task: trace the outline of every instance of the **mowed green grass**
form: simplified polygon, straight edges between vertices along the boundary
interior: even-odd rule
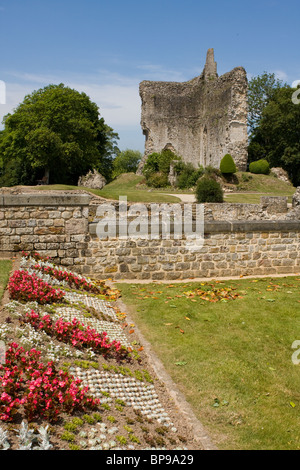
[[[190,282],[177,284],[118,284],[124,301],[134,321],[163,363],[166,369],[185,396],[199,419],[205,426],[219,449],[266,450],[300,449],[300,366],[292,362],[292,355],[300,358],[296,349],[292,349],[293,342],[300,339],[300,276],[272,279],[244,279],[219,283],[213,285]],[[211,302],[199,296],[187,297],[186,293],[195,289],[210,290],[214,287],[219,288],[231,287],[241,296],[233,300],[227,299]]]
[[[243,203],[260,204],[260,196],[284,196],[288,197],[288,202],[292,203],[292,196],[296,189],[292,184],[284,182],[271,175],[263,175],[238,172],[237,176],[239,183],[236,185],[231,185],[234,194],[225,194],[225,202],[238,203]],[[243,181],[243,174],[249,180],[247,181]]]
[[[9,260],[0,260],[0,300],[2,299],[4,291],[6,287],[9,277],[12,266],[12,262]]]
[[[107,199],[119,200],[119,196],[126,196],[129,203],[130,202],[161,203],[177,203],[181,201],[175,194],[192,194],[192,191],[182,190],[175,188],[150,189],[145,184],[144,177],[131,173],[127,173],[121,175],[110,183],[105,186],[102,190],[61,184],[38,186],[31,187],[32,189],[65,191],[70,190],[84,190]],[[231,185],[234,194],[225,194],[225,202],[260,204],[260,196],[287,196],[290,203],[296,189],[290,184],[279,180],[275,177],[270,175],[258,175],[247,173],[238,172],[236,176],[238,184]],[[243,175],[250,179],[247,181],[243,181]]]
[[[65,185],[43,185],[34,187],[34,189],[43,190],[84,190],[101,197],[109,199],[118,200],[120,196],[126,196],[128,202],[162,203],[181,202],[176,196],[171,196],[157,190],[148,190],[144,185],[138,186],[144,181],[144,177],[131,173],[127,174],[123,174],[108,184],[101,190],[75,186]]]

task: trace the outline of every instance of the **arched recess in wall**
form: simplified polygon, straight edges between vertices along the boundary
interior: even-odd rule
[[[151,153],[155,150],[153,150],[154,148],[153,141],[150,130],[143,122],[142,129],[143,134],[145,137],[145,154],[149,155]]]
[[[177,152],[173,145],[171,143],[167,143],[163,149],[161,150],[169,150],[173,152],[173,153],[177,155]]]

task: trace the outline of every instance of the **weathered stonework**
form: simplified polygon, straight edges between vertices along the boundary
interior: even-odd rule
[[[97,170],[94,169],[92,173],[91,169],[87,174],[87,175],[79,177],[78,184],[78,186],[86,187],[94,189],[100,189],[100,190],[105,186],[107,182],[104,176],[100,174]]]
[[[174,82],[161,82],[143,81],[140,85],[140,95],[142,103],[141,125],[145,138],[145,154],[139,167],[138,173],[141,173],[148,155],[154,152],[160,152],[167,147],[182,157],[185,162],[190,162],[197,168],[199,163],[205,167],[209,165],[219,168],[220,161],[226,153],[231,153],[239,170],[245,170],[247,163],[247,148],[248,144],[247,129],[247,93],[248,87],[246,73],[243,67],[238,67],[218,78],[217,71],[217,65],[214,59],[214,49],[209,49],[207,54],[206,65],[201,75],[187,82],[182,83]]]
[[[177,239],[171,233],[170,240],[162,237],[155,239],[123,239],[118,236],[99,239],[96,232],[97,220],[92,214],[98,205],[92,205],[88,194],[71,193],[65,195],[51,194],[0,194],[0,255],[5,256],[21,251],[35,251],[51,257],[60,264],[80,273],[99,279],[111,278],[117,280],[126,279],[133,280],[169,280],[195,278],[255,275],[292,274],[300,273],[300,206],[288,208],[286,198],[262,198],[262,204],[205,204],[204,243],[200,251],[191,251],[184,237]]]

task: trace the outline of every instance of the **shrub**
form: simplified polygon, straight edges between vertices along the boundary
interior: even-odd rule
[[[159,153],[153,153],[149,155],[145,164],[143,171],[144,176],[146,177],[147,185],[155,187],[163,187],[168,185],[168,175],[170,171],[170,165],[173,160],[181,160],[178,156],[170,150],[166,149]],[[156,175],[154,174],[158,174],[161,176],[154,176],[152,179],[152,175]]]
[[[197,184],[195,193],[197,202],[199,203],[212,202],[223,202],[223,191],[219,183],[213,179],[205,176],[199,180]]]
[[[226,154],[222,159],[220,163],[220,170],[222,174],[231,174],[236,173],[236,166],[234,161],[231,155],[230,154]]]
[[[204,175],[214,179],[218,176],[221,176],[221,172],[220,169],[216,168],[211,165],[209,165],[205,167],[204,171]]]
[[[168,175],[161,172],[157,172],[150,175],[149,175],[146,181],[148,186],[155,188],[165,187],[168,186],[169,182],[168,181]]]
[[[198,179],[203,175],[204,171],[203,167],[202,166],[197,169],[195,169],[193,165],[190,163],[179,162],[175,167],[175,170],[178,174],[176,182],[176,186],[180,189],[185,189],[194,187],[196,184]]]
[[[269,174],[270,171],[270,167],[268,161],[264,159],[261,159],[250,163],[249,167],[249,171],[252,173],[259,174]]]

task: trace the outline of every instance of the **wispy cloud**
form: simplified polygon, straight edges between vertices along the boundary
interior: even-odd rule
[[[6,105],[0,105],[0,120],[2,121],[4,115],[12,111],[23,101],[24,97],[35,89],[42,88],[49,84],[57,84],[62,83],[72,88],[85,93],[97,104],[100,109],[100,113],[104,118],[107,124],[113,127],[122,126],[139,125],[140,113],[139,80],[103,71],[91,76],[87,75],[73,75],[57,74],[49,75],[21,73],[15,72],[10,74],[11,80],[6,80],[7,98]]]
[[[274,73],[276,78],[283,81],[283,82],[287,82],[288,80],[288,74],[284,71],[280,70],[276,70],[272,72]]]
[[[171,81],[182,82],[194,77],[188,77],[186,72],[165,68],[165,67],[159,64],[154,64],[146,63],[141,65],[137,66],[137,69],[143,72],[144,78],[142,78],[146,80],[163,81]]]

